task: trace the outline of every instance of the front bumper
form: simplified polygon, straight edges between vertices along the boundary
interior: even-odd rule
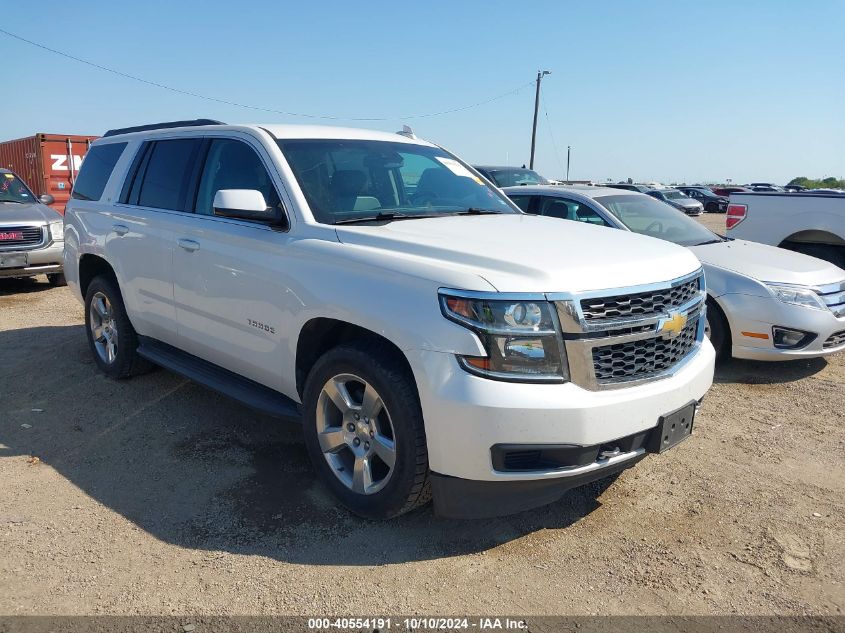
[[[540,444],[588,446],[599,445],[646,431],[656,426],[660,416],[702,398],[712,383],[715,352],[706,339],[686,364],[675,375],[636,386],[604,391],[590,391],[573,384],[527,384],[495,381],[471,375],[460,368],[453,354],[417,350],[411,357],[425,419],[430,469],[438,475],[478,482],[560,481],[566,478],[566,473],[559,470],[507,472],[497,471],[493,464],[491,450],[496,445]]]
[[[824,344],[836,333],[845,331],[845,317],[837,318],[831,311],[814,309],[784,303],[772,297],[760,297],[742,294],[727,294],[716,298],[729,321],[732,344],[732,356],[741,359],[772,361],[819,357],[845,350],[845,344],[825,348]],[[772,339],[772,326],[777,326],[815,333],[817,337],[805,347],[793,350],[775,348]],[[768,334],[768,339],[759,337]]]
[[[42,248],[32,250],[10,251],[4,251],[4,253],[27,253],[27,266],[22,268],[0,268],[0,278],[27,277],[42,274],[60,273],[63,269],[63,249],[64,243],[55,241]]]

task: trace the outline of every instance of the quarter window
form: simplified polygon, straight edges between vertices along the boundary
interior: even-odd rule
[[[196,161],[202,139],[175,139],[171,140],[156,141],[152,148],[139,190],[138,201],[139,206],[184,211],[191,171]]]
[[[81,170],[73,188],[72,195],[74,199],[95,201],[100,199],[110,176],[127,143],[109,143],[111,144],[96,145],[89,150],[82,164]]]
[[[196,210],[197,214],[213,215],[213,201],[217,191],[229,189],[248,189],[260,191],[269,207],[281,211],[281,202],[279,196],[265,167],[257,153],[246,143],[233,139],[214,139],[211,143],[200,183],[197,197]]]

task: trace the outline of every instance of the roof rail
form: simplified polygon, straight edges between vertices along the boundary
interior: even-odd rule
[[[124,128],[119,128],[108,130],[103,136],[107,137],[122,134],[160,129],[213,125],[225,125],[223,122],[210,119],[196,119],[191,120],[164,122]]]

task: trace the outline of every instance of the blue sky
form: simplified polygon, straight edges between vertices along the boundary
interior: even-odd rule
[[[356,2],[185,2],[149,0],[142,2],[29,2],[5,11],[0,28],[106,66],[181,89],[274,109],[340,117],[320,123],[398,130],[404,124],[473,163],[528,163],[534,90],[529,84],[541,68],[553,71],[543,82],[536,168],[549,177],[564,176],[567,144],[572,146],[571,178],[679,181],[786,181],[795,175],[845,177],[845,3],[840,0],[729,2],[496,1]],[[99,134],[111,127],[182,118],[210,117],[230,122],[315,123],[309,119],[253,111],[165,91],[100,71],[0,35],[0,56],[6,61],[0,112],[0,140],[44,132]],[[436,112],[484,101],[522,86],[521,90],[486,105],[438,117],[402,120],[401,115]],[[356,122],[343,117],[390,117],[389,121]]]

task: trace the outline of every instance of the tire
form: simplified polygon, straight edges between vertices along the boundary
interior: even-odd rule
[[[707,298],[706,327],[705,331],[711,342],[716,352],[716,357],[717,361],[724,361],[730,358],[731,340],[731,335],[728,322],[722,310],[714,300]]]
[[[374,520],[386,520],[408,512],[428,502],[431,497],[425,430],[418,394],[413,378],[396,351],[381,343],[361,343],[341,345],[324,354],[309,373],[303,393],[303,418],[305,443],[317,475],[342,504],[357,515]],[[367,403],[378,402],[382,405],[365,405],[365,394]]]
[[[117,281],[112,276],[98,276],[89,283],[85,299],[85,324],[90,348],[96,364],[103,373],[114,379],[122,379],[148,372],[154,366],[137,354],[138,337],[127,315]]]
[[[798,242],[783,242],[780,247],[830,262],[839,267],[845,267],[845,246],[841,246]]]
[[[713,213],[714,212],[718,212],[719,210],[718,203],[714,203],[712,202],[707,204],[705,207],[705,212]]]
[[[54,273],[47,275],[47,279],[49,284],[54,287],[66,286],[67,284],[64,273]]]

